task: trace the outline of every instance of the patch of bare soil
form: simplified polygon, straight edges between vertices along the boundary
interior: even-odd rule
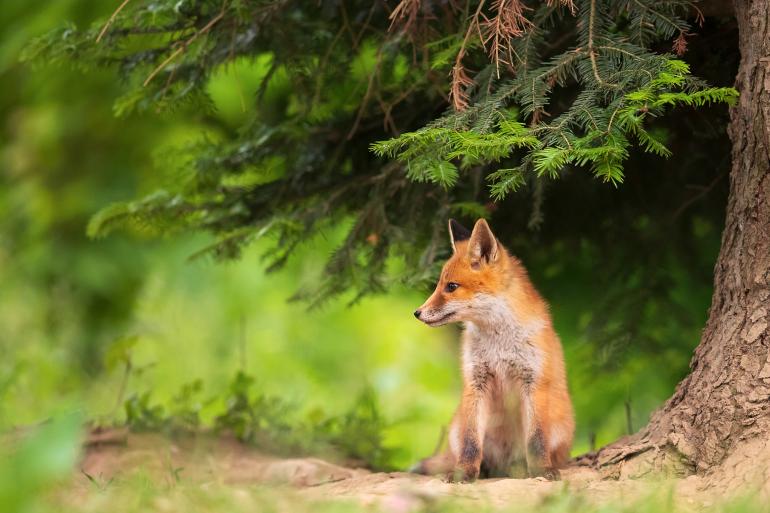
[[[423,503],[450,497],[500,506],[516,504],[522,507],[534,506],[565,489],[578,493],[592,504],[631,503],[644,499],[657,492],[672,493],[677,506],[685,510],[697,510],[712,501],[700,478],[650,480],[636,479],[606,480],[589,468],[575,466],[562,470],[562,482],[552,482],[542,479],[484,479],[471,484],[450,484],[437,477],[421,476],[402,472],[380,473],[343,467],[317,458],[279,458],[267,455],[232,439],[200,436],[172,440],[158,434],[135,434],[117,429],[91,434],[75,482],[75,493],[86,493],[94,482],[105,483],[140,472],[171,484],[178,479],[200,484],[221,483],[237,486],[266,485],[282,485],[296,489],[298,493],[311,499],[325,500],[343,498],[367,504],[378,504],[395,511],[409,511]]]

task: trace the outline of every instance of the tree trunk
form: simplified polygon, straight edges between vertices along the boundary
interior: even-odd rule
[[[743,479],[761,463],[766,473],[769,460],[759,454],[770,454],[770,72],[770,0],[759,1],[735,0],[734,7],[738,22],[741,59],[736,84],[741,97],[730,112],[729,134],[732,142],[732,163],[726,221],[720,253],[715,267],[714,290],[707,324],[690,365],[691,372],[678,386],[674,394],[662,408],[654,414],[648,426],[635,435],[604,448],[595,456],[594,463],[611,475],[637,476],[653,470],[686,473],[711,474],[718,468],[730,467],[731,473]]]

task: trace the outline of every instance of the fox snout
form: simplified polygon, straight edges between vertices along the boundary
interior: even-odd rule
[[[442,325],[452,321],[455,312],[448,309],[445,305],[441,307],[436,307],[426,303],[413,312],[414,317],[428,325],[433,327]]]

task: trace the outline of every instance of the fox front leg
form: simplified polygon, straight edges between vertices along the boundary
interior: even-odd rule
[[[450,441],[453,445],[452,450],[456,457],[456,464],[454,470],[447,475],[447,482],[471,482],[478,478],[483,457],[483,435],[485,427],[484,388],[483,383],[474,382],[464,393],[460,411],[456,420],[457,424],[453,428],[455,432]]]
[[[544,477],[551,481],[560,480],[560,472],[555,466],[552,459],[546,434],[543,424],[539,419],[536,413],[538,411],[532,394],[525,392],[524,399],[526,446],[526,455],[527,471],[530,477]]]
[[[560,472],[552,463],[549,451],[547,449],[546,442],[542,428],[538,425],[536,425],[527,440],[527,450],[526,454],[527,466],[527,470],[530,477],[544,477],[551,481],[555,481],[560,480]]]
[[[476,480],[479,476],[482,456],[481,438],[470,430],[466,430],[461,437],[461,446],[459,455],[456,466],[447,476],[447,482],[471,482]]]

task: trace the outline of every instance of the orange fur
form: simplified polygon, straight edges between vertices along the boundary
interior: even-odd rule
[[[451,423],[448,452],[422,461],[415,470],[428,474],[447,473],[450,479],[474,480],[482,471],[489,475],[509,475],[516,462],[525,462],[528,474],[558,478],[558,470],[568,459],[574,432],[574,421],[561,344],[553,328],[548,306],[533,286],[521,262],[508,254],[483,219],[477,222],[472,233],[450,220],[450,232],[454,254],[445,264],[434,292],[414,315],[433,327],[452,322],[464,322],[466,329],[463,336],[463,391],[461,403]]]

